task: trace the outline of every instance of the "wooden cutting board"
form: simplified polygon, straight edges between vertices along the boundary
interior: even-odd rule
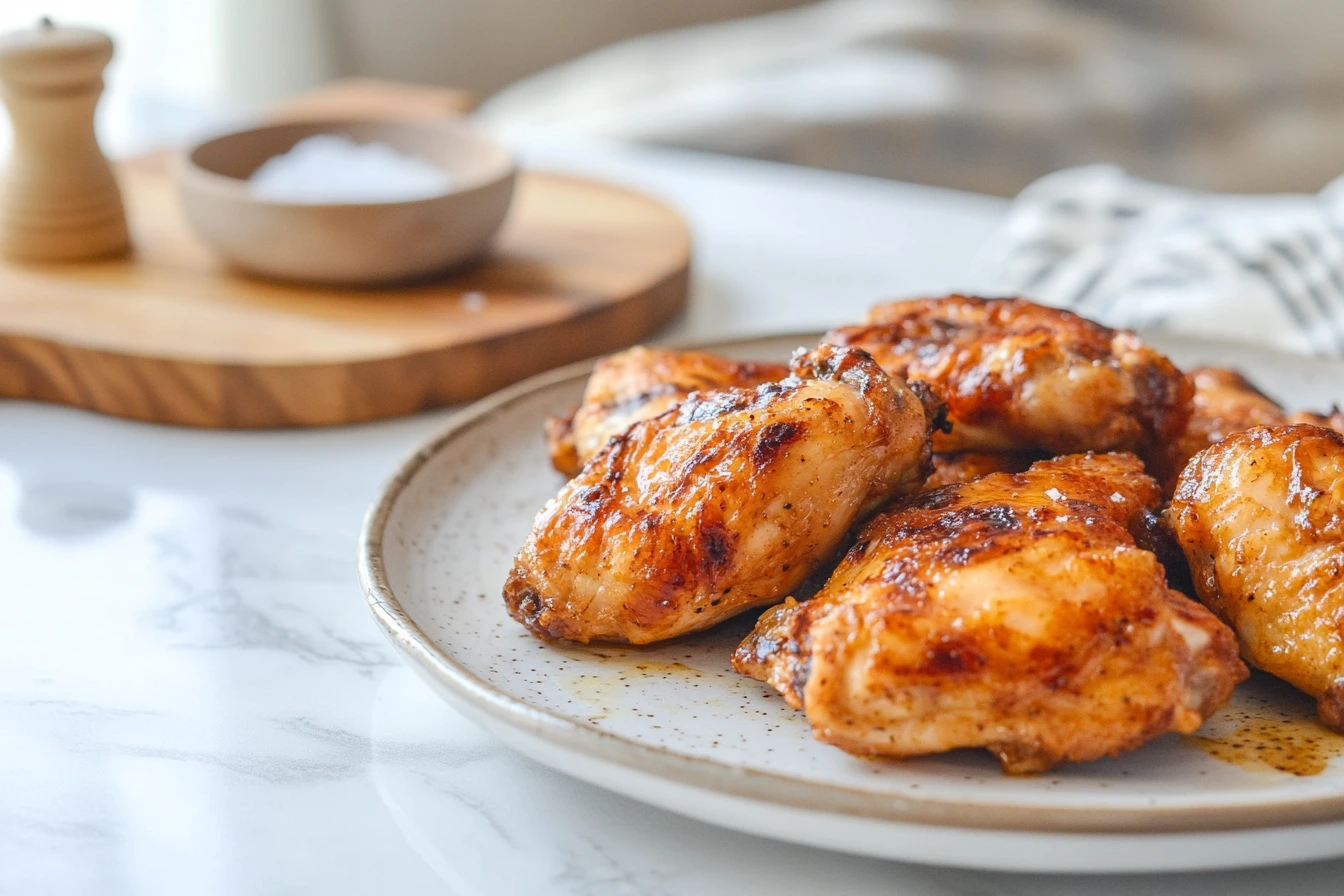
[[[675,211],[648,196],[587,180],[532,171],[520,175],[513,207],[493,253],[482,264],[447,279],[398,289],[330,289],[263,281],[229,270],[192,235],[178,208],[170,152],[127,161],[118,168],[136,252],[126,259],[61,265],[22,266],[0,261],[0,396],[56,402],[133,419],[194,426],[244,428],[341,424],[390,417],[472,399],[545,369],[629,345],[672,318],[687,300],[690,245],[688,227]],[[410,99],[407,115],[425,114],[425,91],[360,83],[351,95],[352,114],[364,115],[371,90],[384,92],[371,106],[395,112]],[[342,107],[340,88],[324,90],[318,107],[335,118]]]

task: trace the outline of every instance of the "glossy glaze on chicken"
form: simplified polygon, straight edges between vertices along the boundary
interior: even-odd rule
[[[1317,699],[1321,719],[1344,732],[1344,436],[1331,429],[1301,424],[1254,428],[1231,435],[1196,455],[1181,475],[1168,517],[1188,560],[1199,597],[1237,631],[1243,654],[1252,664],[1286,680]]]
[[[788,602],[764,614],[733,657],[735,669],[774,685],[791,706],[804,710],[817,738],[856,754],[906,757],[967,747],[992,750],[1009,773],[1039,772],[1059,763],[1117,755],[1168,731],[1192,732],[1225,701],[1245,673],[1232,632],[1203,607],[1169,588],[1155,555],[1136,546],[1132,533],[1160,500],[1159,488],[1132,454],[1067,456],[1035,464],[1024,474],[993,474],[906,499],[868,523],[821,592],[807,603]]]
[[[1168,492],[1175,488],[1175,479],[1193,456],[1231,434],[1259,425],[1277,425],[1286,422],[1287,416],[1283,409],[1238,371],[1224,368],[1200,367],[1186,372],[1194,387],[1192,415],[1185,430],[1173,444],[1173,457]]]
[[[875,305],[860,325],[841,327],[826,335],[826,341],[865,348],[891,375],[929,384],[947,403],[951,432],[934,436],[934,451],[1036,451],[1059,454],[1087,451],[1132,450],[1153,461],[1184,428],[1191,411],[1192,384],[1169,360],[1128,331],[1112,330],[1068,312],[1017,299],[986,299],[952,296]]]
[[[706,628],[742,610],[780,600],[834,553],[859,515],[894,495],[916,491],[929,472],[929,434],[934,414],[913,390],[886,375],[867,354],[858,349],[823,345],[794,359],[791,377],[755,388],[699,393],[659,416],[637,423],[609,442],[540,512],[503,589],[508,612],[539,636],[547,639],[647,643]]]

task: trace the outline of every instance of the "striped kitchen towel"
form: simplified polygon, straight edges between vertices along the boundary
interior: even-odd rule
[[[1116,327],[1156,327],[1209,338],[1273,345],[1296,353],[1344,357],[1344,177],[1315,195],[1229,196],[1196,193],[1144,181],[1108,165],[1061,170],[1032,183],[1015,201],[1004,226],[980,253],[971,275],[971,290],[983,295],[1023,295],[1051,305],[1068,308]]]

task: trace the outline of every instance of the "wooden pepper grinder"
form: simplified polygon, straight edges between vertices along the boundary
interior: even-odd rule
[[[0,36],[0,93],[12,121],[14,136],[13,149],[0,196],[0,254],[15,261],[65,261],[103,257],[125,252],[130,245],[122,198],[110,167],[96,141],[93,115],[103,88],[102,74],[113,54],[111,37],[93,29],[57,27],[44,18],[37,27]]]

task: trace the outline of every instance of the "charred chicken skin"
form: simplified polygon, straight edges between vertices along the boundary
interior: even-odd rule
[[[1110,329],[1073,314],[1020,299],[987,299],[953,296],[882,304],[871,309],[863,323],[833,330],[824,341],[864,348],[893,376],[926,383],[947,402],[951,432],[934,435],[934,451],[1040,452],[1053,455],[1090,451],[1132,450],[1152,461],[1184,428],[1190,414],[1192,386],[1183,374],[1164,356],[1145,345],[1134,333]]]
[[[655,417],[679,404],[693,392],[756,386],[785,379],[789,373],[788,365],[737,361],[698,351],[678,351],[637,346],[598,361],[588,381],[581,404],[569,417],[551,417],[546,424],[546,435],[552,463],[561,473],[572,478],[606,443],[638,421]]]
[[[754,388],[697,393],[663,414],[637,423],[612,440],[543,508],[516,559],[503,591],[509,613],[541,638],[643,644],[703,629],[747,608],[778,601],[799,585],[818,564],[831,558],[858,517],[892,496],[917,491],[929,471],[929,434],[936,414],[915,391],[889,376],[862,350],[824,345],[795,357],[789,378]]]
[[[1230,436],[1196,455],[1181,475],[1168,516],[1190,566],[1199,598],[1237,631],[1243,656],[1252,664],[1287,681],[1316,698],[1321,720],[1344,732],[1344,436],[1334,430],[1303,424],[1253,428]]]
[[[1193,732],[1247,675],[1232,632],[1201,605],[1168,588],[1156,556],[1137,547],[1132,533],[1160,500],[1159,488],[1132,454],[1066,456],[1036,463],[1024,474],[994,474],[905,499],[869,522],[820,593],[805,604],[790,600],[764,614],[733,657],[735,669],[776,687],[790,705],[805,712],[816,738],[856,754],[905,757],[982,746],[995,754],[1009,773],[1036,773],[1065,761],[1084,761],[1126,752],[1167,731]]]

